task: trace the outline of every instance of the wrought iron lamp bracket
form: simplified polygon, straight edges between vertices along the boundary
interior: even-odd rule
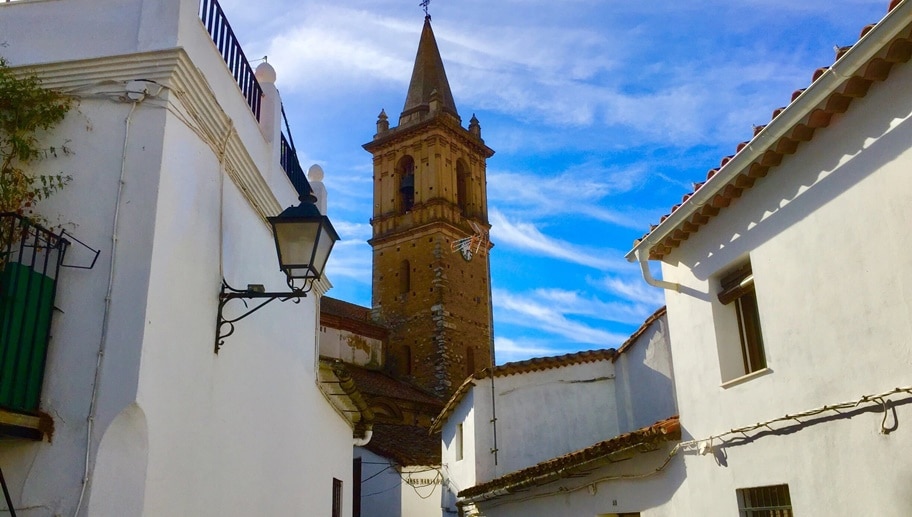
[[[276,299],[284,302],[291,300],[295,303],[300,303],[300,299],[305,297],[313,288],[313,280],[306,281],[303,287],[294,286],[290,277],[287,282],[290,289],[288,292],[269,292],[253,290],[249,288],[245,290],[236,289],[231,286],[223,279],[219,299],[216,334],[214,347],[214,351],[217,355],[225,339],[233,334],[235,330],[235,323],[252,314]],[[251,299],[263,300],[263,301],[239,316],[232,318],[224,318],[223,310],[228,301],[239,299],[243,302],[245,307],[249,307],[246,300]]]

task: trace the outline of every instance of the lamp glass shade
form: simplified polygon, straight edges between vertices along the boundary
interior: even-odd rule
[[[328,217],[321,215],[313,204],[303,203],[296,207],[290,207],[277,216],[268,219],[273,228],[280,267],[290,279],[317,279],[321,277],[333,245],[339,238]]]

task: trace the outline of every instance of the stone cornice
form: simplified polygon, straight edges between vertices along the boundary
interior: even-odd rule
[[[438,113],[437,115],[421,122],[395,127],[375,136],[374,140],[361,146],[369,152],[374,153],[384,147],[400,143],[413,137],[417,134],[426,134],[431,130],[440,128],[486,158],[492,157],[495,151],[487,146],[481,138],[473,135],[450,116]]]

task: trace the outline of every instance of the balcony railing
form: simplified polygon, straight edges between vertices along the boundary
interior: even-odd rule
[[[69,241],[45,229],[14,213],[1,213],[0,218],[0,407],[19,412],[33,412],[38,409],[44,373],[58,275]]]
[[[250,108],[258,121],[260,117],[261,99],[263,92],[247,59],[222,9],[217,0],[201,0],[199,16],[235,79]]]
[[[305,173],[301,167],[291,135],[290,126],[284,111],[284,106],[282,106],[281,113],[285,127],[285,132],[281,133],[280,146],[280,163],[297,192],[300,196],[307,196],[312,191]]]
[[[256,118],[260,119],[261,98],[263,91],[222,9],[217,0],[201,0],[199,16],[232,73]],[[299,195],[307,195],[311,190],[306,176],[299,162],[287,119],[282,107],[282,115],[286,130],[281,134],[280,145],[280,163]]]

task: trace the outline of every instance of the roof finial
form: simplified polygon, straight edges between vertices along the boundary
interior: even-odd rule
[[[430,14],[429,13],[428,8],[430,1],[431,0],[422,0],[419,5],[424,9],[426,19],[430,20],[431,18]]]

